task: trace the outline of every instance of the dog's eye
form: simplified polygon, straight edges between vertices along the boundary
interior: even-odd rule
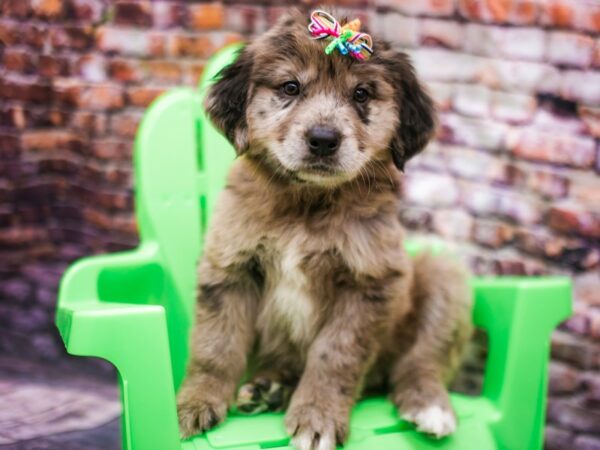
[[[356,88],[354,92],[354,93],[353,97],[356,102],[363,103],[368,100],[369,96],[369,94],[367,90],[363,88]]]
[[[281,88],[283,92],[284,93],[289,96],[294,96],[298,95],[300,91],[300,87],[298,82],[293,81],[289,81],[285,83],[284,83]]]

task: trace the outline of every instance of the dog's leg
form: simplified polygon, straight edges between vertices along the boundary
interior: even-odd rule
[[[247,356],[254,339],[254,327],[258,290],[247,277],[221,273],[216,269],[205,264],[201,268],[202,280],[199,291],[197,321],[193,334],[191,348],[191,357],[186,378],[178,394],[177,403],[181,435],[186,437],[211,428],[224,419],[235,392],[235,388],[246,367]]]
[[[359,292],[348,292],[339,296],[326,324],[322,328],[308,352],[306,365],[297,389],[293,395],[286,417],[286,425],[288,432],[293,438],[293,445],[300,450],[334,450],[337,444],[342,444],[347,436],[350,410],[361,387],[362,380],[378,350],[374,330],[381,321],[387,309],[386,302],[370,302]]]
[[[411,342],[394,364],[390,373],[390,382],[393,387],[392,398],[399,410],[400,415],[405,419],[416,424],[418,430],[439,438],[450,434],[455,430],[457,421],[445,386],[457,368],[465,346],[471,334],[471,296],[466,274],[458,262],[446,257],[435,257],[426,253],[415,258],[415,276],[414,295],[415,309],[399,328],[401,340]]]
[[[272,412],[283,411],[287,406],[295,385],[294,381],[287,376],[281,370],[261,370],[256,373],[248,383],[246,383],[239,388],[236,401],[237,408],[241,413],[251,415],[267,411]]]

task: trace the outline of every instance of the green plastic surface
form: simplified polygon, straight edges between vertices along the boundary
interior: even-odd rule
[[[141,238],[140,246],[133,251],[92,257],[76,262],[64,275],[60,288],[56,322],[69,354],[104,358],[116,366],[119,374],[123,404],[122,435],[123,448],[130,450],[205,450],[216,449],[256,450],[264,448],[290,449],[281,414],[266,414],[253,417],[230,416],[223,424],[205,434],[180,443],[174,395],[182,380],[188,355],[188,338],[193,319],[196,277],[196,262],[202,250],[202,237],[219,191],[223,187],[228,168],[235,155],[229,144],[207,121],[202,110],[203,93],[215,74],[233,59],[236,46],[226,48],[212,59],[199,90],[176,89],[159,97],[148,110],[140,126],[135,143],[136,211]],[[471,450],[537,450],[542,448],[550,335],[555,326],[571,313],[571,287],[568,278],[477,278],[472,281],[475,297],[474,322],[488,331],[490,346],[483,391],[481,397],[451,396],[460,420],[459,428],[453,436],[437,441],[416,433],[411,425],[401,421],[391,403],[382,397],[361,400],[353,410],[350,439],[344,448],[352,450],[450,449]],[[419,252],[420,244],[407,243],[410,253]]]

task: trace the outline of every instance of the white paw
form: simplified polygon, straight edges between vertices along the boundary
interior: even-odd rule
[[[336,445],[333,432],[316,437],[312,432],[304,431],[292,439],[292,445],[299,450],[335,450]]]
[[[441,438],[454,432],[456,428],[456,419],[453,413],[438,406],[430,406],[422,410],[408,412],[403,414],[403,418],[408,421],[414,423],[419,431],[432,435],[437,438]]]

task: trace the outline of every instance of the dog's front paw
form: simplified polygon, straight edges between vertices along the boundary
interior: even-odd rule
[[[320,405],[318,404],[304,404],[291,406],[286,415],[286,427],[288,432],[292,438],[292,443],[295,448],[299,450],[335,450],[337,444],[341,444],[345,441],[348,431],[348,420],[346,416],[338,415],[324,405]]]
[[[456,416],[452,410],[441,406],[434,405],[418,409],[408,410],[401,412],[402,418],[415,424],[418,430],[422,432],[433,436],[439,439],[453,433],[455,431],[457,423]]]
[[[267,411],[275,412],[284,410],[288,403],[292,388],[278,381],[272,380],[266,377],[258,377],[250,382],[241,386],[238,392],[236,403],[238,411],[244,414],[251,415]]]
[[[216,391],[208,386],[205,386],[201,383],[190,383],[182,387],[177,399],[177,405],[180,433],[182,438],[187,438],[193,435],[203,432],[212,428],[224,420],[227,413],[228,407],[227,399],[223,397],[222,391]]]

